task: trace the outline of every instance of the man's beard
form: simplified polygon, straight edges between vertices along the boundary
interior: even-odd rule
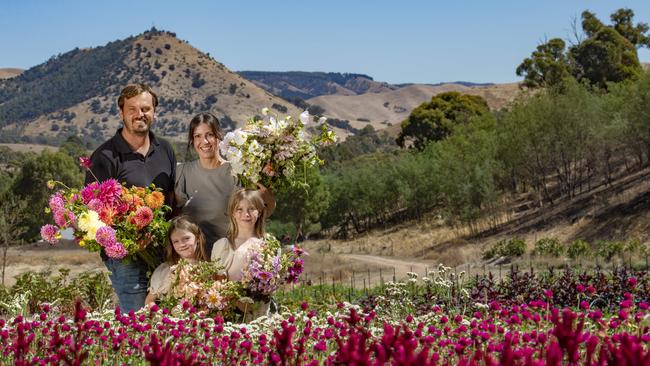
[[[148,119],[144,118],[145,119],[140,119],[132,121],[132,133],[139,136],[146,136],[149,132],[151,124],[151,123]],[[141,128],[136,129],[136,125],[139,127],[140,124],[144,124],[144,130]]]

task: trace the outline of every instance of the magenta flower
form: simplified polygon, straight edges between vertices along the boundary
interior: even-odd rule
[[[58,192],[53,195],[50,198],[48,203],[51,210],[54,212],[60,211],[64,209],[64,205],[65,203],[63,198],[60,192]]]
[[[79,163],[81,167],[87,169],[91,169],[92,165],[92,162],[90,158],[86,156],[80,156],[79,159]]]
[[[42,239],[52,244],[54,244],[58,243],[58,238],[60,234],[58,228],[53,225],[49,224],[47,224],[43,226],[42,227],[40,231]]]
[[[104,206],[101,200],[97,198],[93,198],[87,203],[87,207],[91,210],[98,212],[102,210]]]
[[[119,182],[115,179],[108,179],[100,184],[99,188],[98,197],[104,205],[111,205],[121,196],[122,188]]]
[[[122,244],[118,242],[111,246],[105,247],[105,251],[108,257],[115,259],[123,259],[128,254],[126,250]]]
[[[106,248],[116,245],[115,230],[111,227],[107,226],[103,226],[97,230],[96,235],[96,241],[101,245]]]
[[[97,193],[99,192],[100,187],[99,183],[95,182],[93,182],[84,187],[81,191],[82,201],[83,199],[84,204],[88,204],[92,199],[97,197]]]
[[[634,277],[629,277],[627,281],[628,286],[631,286],[629,287],[633,288],[635,287],[637,283],[637,279]]]

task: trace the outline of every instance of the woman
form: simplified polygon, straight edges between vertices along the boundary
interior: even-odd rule
[[[223,137],[223,132],[220,127],[218,119],[210,113],[200,113],[192,118],[190,122],[187,148],[189,152],[192,146],[199,159],[184,163],[176,169],[176,202],[182,213],[198,224],[206,239],[206,252],[211,253],[214,242],[220,238],[225,237],[229,226],[229,218],[227,214],[227,207],[229,198],[234,191],[239,188],[237,180],[232,176],[230,164],[219,155],[219,145]],[[270,213],[275,207],[275,200],[272,193],[261,185],[257,185]]]

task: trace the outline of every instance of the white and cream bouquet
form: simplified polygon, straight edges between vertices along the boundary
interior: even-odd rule
[[[246,187],[254,187],[258,183],[274,190],[281,190],[285,188],[300,186],[307,188],[306,179],[306,173],[308,168],[322,165],[323,161],[318,157],[316,147],[336,142],[336,135],[325,125],[323,117],[318,121],[321,125],[319,133],[308,137],[305,131],[305,126],[312,122],[312,118],[307,111],[303,112],[298,119],[287,116],[282,119],[270,113],[268,108],[264,108],[262,112],[264,119],[250,119],[244,127],[227,133],[222,142],[220,148],[221,154],[231,165],[233,175],[238,178],[242,185]]]

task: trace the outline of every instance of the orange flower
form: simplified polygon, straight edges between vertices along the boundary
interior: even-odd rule
[[[153,192],[145,196],[144,202],[145,202],[147,206],[153,209],[157,209],[161,207],[164,203],[164,196],[161,192],[157,191],[153,191]]]
[[[139,230],[142,229],[150,223],[153,219],[153,212],[149,207],[143,206],[144,207],[139,207],[130,219],[130,223],[136,226]]]
[[[134,191],[139,197],[144,198],[146,194],[146,189],[142,187],[134,187]]]
[[[106,225],[111,226],[113,225],[113,220],[117,213],[112,207],[104,207],[99,213],[99,217],[101,221],[105,223]]]
[[[269,176],[273,176],[277,175],[274,169],[273,170],[273,165],[269,162],[264,166],[262,172]]]
[[[136,195],[132,193],[127,193],[123,194],[122,199],[122,200],[127,203],[128,203],[130,207],[135,208],[136,208],[145,204],[144,203],[143,199]]]

